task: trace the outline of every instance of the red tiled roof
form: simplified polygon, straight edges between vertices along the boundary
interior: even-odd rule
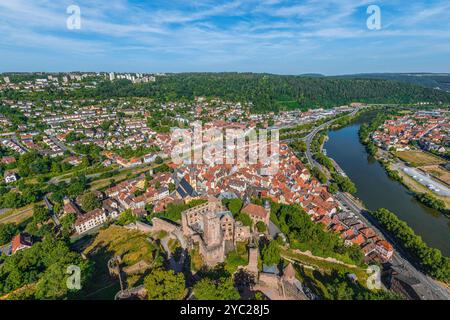
[[[30,247],[32,246],[32,244],[30,240],[25,236],[21,232],[12,239],[12,252],[13,254],[23,246]]]
[[[262,218],[266,218],[267,216],[267,211],[261,206],[250,203],[249,202],[242,210],[242,212],[247,214],[251,216],[258,216]]]
[[[95,218],[97,216],[104,214],[103,210],[98,208],[89,212],[78,216],[76,220],[75,224],[78,225]]]
[[[391,244],[385,240],[379,240],[376,244],[379,246],[383,247],[385,250],[389,251],[393,251],[393,248]]]

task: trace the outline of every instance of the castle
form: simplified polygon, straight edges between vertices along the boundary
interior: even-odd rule
[[[182,213],[182,228],[183,236],[187,239],[191,246],[198,243],[200,253],[208,266],[215,266],[216,264],[224,262],[227,253],[235,248],[236,242],[241,241],[246,241],[251,237],[250,228],[244,225],[240,222],[234,220],[231,212],[226,209],[218,199],[214,198],[209,198],[207,202],[203,204],[184,211]]]

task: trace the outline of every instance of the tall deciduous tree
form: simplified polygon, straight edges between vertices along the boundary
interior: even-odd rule
[[[275,241],[270,241],[262,250],[262,256],[263,262],[267,265],[279,264],[281,258],[280,254],[280,250],[277,242]]]
[[[173,270],[166,271],[162,269],[156,269],[151,272],[144,280],[144,285],[147,290],[149,300],[178,300],[183,299],[186,293],[185,282],[184,277],[182,273],[175,274]]]
[[[201,280],[194,285],[194,294],[197,299],[202,300],[236,300],[240,299],[240,295],[236,288],[235,288],[231,279],[225,278],[215,281],[207,278]]]
[[[81,202],[81,206],[84,211],[90,211],[100,207],[101,206],[101,202],[99,198],[92,192],[86,192],[82,197]]]

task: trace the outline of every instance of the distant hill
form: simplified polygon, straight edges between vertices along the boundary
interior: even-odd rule
[[[325,75],[321,74],[312,73],[308,73],[306,74],[302,74],[299,76],[304,77],[312,77],[312,78],[316,77],[318,78],[325,77]]]
[[[159,77],[155,83],[138,85],[134,86],[126,81],[101,83],[93,93],[93,97],[109,97],[132,96],[151,97],[157,100],[164,101],[176,99],[192,99],[197,96],[218,97],[233,101],[250,101],[254,104],[253,109],[258,112],[262,112],[301,108],[330,107],[348,104],[352,102],[402,104],[410,104],[425,101],[439,103],[450,103],[450,93],[401,82],[378,79],[351,79],[315,76],[285,76],[266,74],[242,73],[181,73]]]
[[[231,101],[253,102],[253,111],[262,112],[295,109],[304,109],[322,107],[328,108],[348,104],[352,102],[398,104],[412,104],[420,102],[442,103],[446,104],[450,103],[450,92],[434,89],[437,85],[430,81],[434,80],[442,87],[449,75],[408,75],[404,74],[366,75],[352,75],[336,77],[327,77],[316,74],[312,74],[297,76],[249,73],[181,73],[158,76],[155,82],[149,83],[133,84],[129,80],[101,81],[96,88],[75,90],[70,92],[59,90],[49,89],[45,92],[34,92],[28,93],[15,90],[5,90],[0,93],[0,99],[21,99],[32,98],[41,100],[83,98],[106,99],[120,97],[148,97],[161,102],[178,100],[183,101],[192,101],[198,96],[211,97],[216,97]]]
[[[450,92],[450,73],[368,73],[366,74],[344,75],[340,76],[336,76],[333,78],[360,79],[373,79],[386,80],[397,81],[417,85],[428,88],[437,89]]]

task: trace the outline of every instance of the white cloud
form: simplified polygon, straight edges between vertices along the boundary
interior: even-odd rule
[[[373,4],[374,0],[308,0],[297,2],[278,0],[247,0],[221,1],[205,0],[188,3],[184,1],[173,2],[161,1],[140,5],[124,0],[95,1],[91,0],[78,0],[82,16],[82,29],[72,33],[65,28],[67,16],[66,7],[74,1],[68,0],[55,1],[45,0],[0,0],[0,33],[3,38],[0,47],[44,48],[50,51],[61,52],[66,48],[81,53],[103,54],[110,52],[136,53],[146,51],[157,54],[169,54],[180,57],[193,57],[197,60],[212,61],[233,61],[264,57],[274,59],[284,56],[302,55],[312,51],[327,56],[326,52],[320,53],[320,48],[330,46],[333,40],[352,39],[376,39],[382,42],[395,38],[412,38],[419,37],[439,43],[450,31],[436,28],[443,25],[448,26],[449,22],[443,20],[450,7],[449,1],[439,1],[425,8],[424,4],[403,7],[403,0],[379,1],[382,8],[384,30],[373,32],[366,29],[366,6]],[[398,16],[385,15],[393,6]]]

